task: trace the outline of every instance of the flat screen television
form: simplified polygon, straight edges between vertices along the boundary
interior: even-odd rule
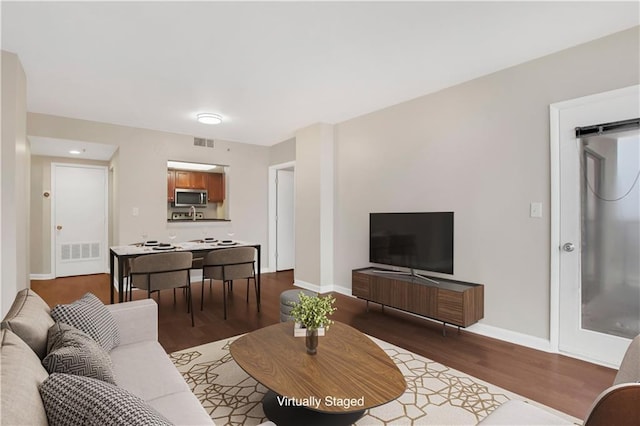
[[[409,213],[370,213],[370,226],[369,259],[371,263],[410,268],[413,274],[413,269],[449,274],[453,274],[454,260],[453,244],[454,230],[454,212],[413,212]]]

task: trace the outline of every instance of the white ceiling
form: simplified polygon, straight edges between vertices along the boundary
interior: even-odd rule
[[[29,136],[31,150],[31,154],[35,155],[51,157],[57,157],[80,158],[84,160],[94,160],[109,161],[117,149],[116,145],[105,144],[82,141],[43,137]],[[77,154],[71,153],[71,151],[80,152]]]
[[[17,53],[26,72],[29,111],[268,146],[289,139],[297,129],[319,122],[335,123],[404,101],[618,31],[639,25],[639,2],[468,2],[233,2],[2,2],[2,49]],[[223,124],[212,126],[194,122],[196,112],[217,112],[225,118]]]

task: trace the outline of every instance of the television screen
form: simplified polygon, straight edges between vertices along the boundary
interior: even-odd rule
[[[374,263],[449,274],[453,274],[453,244],[454,212],[419,212],[417,213],[370,213],[370,262]]]

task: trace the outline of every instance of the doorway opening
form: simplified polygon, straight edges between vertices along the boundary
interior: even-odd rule
[[[104,166],[93,166],[77,164],[53,163],[51,169],[53,207],[51,211],[52,235],[52,263],[55,277],[93,274],[107,272],[108,232],[108,169]]]
[[[293,269],[295,264],[295,161],[274,165],[269,168],[269,271],[281,271]]]

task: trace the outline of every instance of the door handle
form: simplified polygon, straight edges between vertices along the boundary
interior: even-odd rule
[[[58,231],[62,230],[63,227],[61,225],[57,225],[56,228]]]
[[[575,245],[572,243],[568,242],[563,245],[562,248],[565,252],[573,252],[575,249]]]

